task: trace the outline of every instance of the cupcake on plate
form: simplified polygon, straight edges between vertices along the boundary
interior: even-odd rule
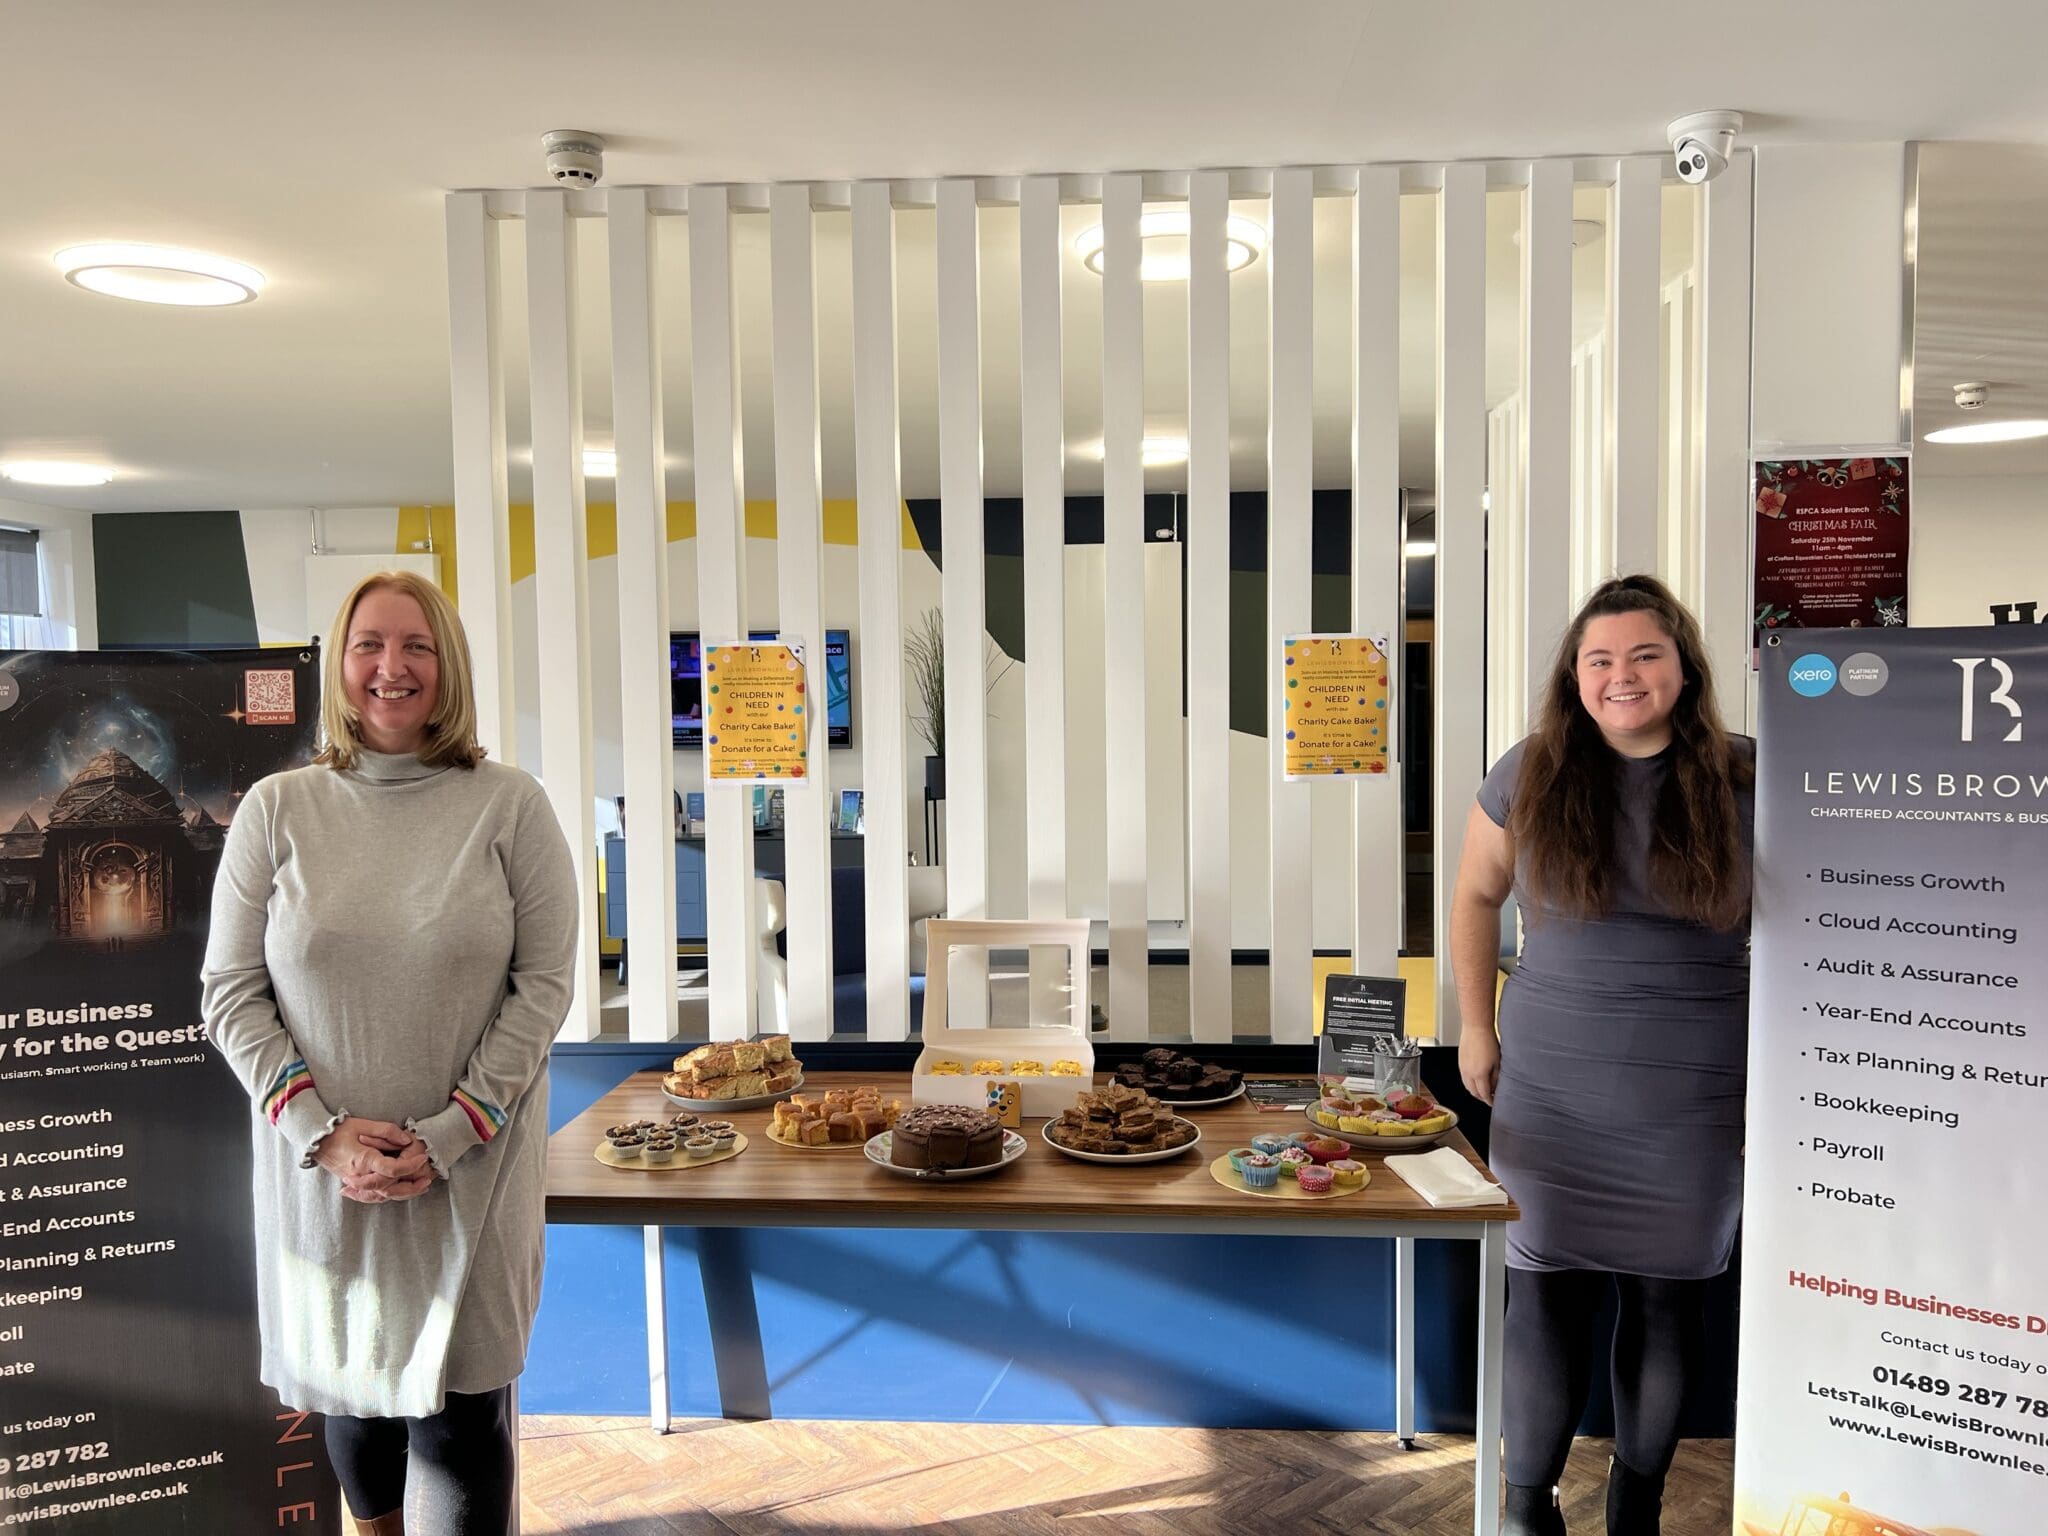
[[[622,1160],[638,1160],[642,1155],[646,1139],[637,1131],[626,1131],[608,1136],[608,1143],[615,1157]]]
[[[1366,1181],[1366,1167],[1361,1163],[1348,1158],[1333,1161],[1325,1166],[1334,1179],[1334,1187],[1341,1190],[1362,1188]]]
[[[1389,1108],[1371,1112],[1368,1117],[1373,1133],[1378,1136],[1404,1137],[1414,1134],[1414,1123]]]
[[[1243,1159],[1239,1169],[1241,1179],[1248,1188],[1260,1190],[1276,1188],[1281,1166],[1273,1157],[1261,1152],[1255,1152]]]
[[[677,1142],[673,1136],[658,1135],[647,1140],[643,1152],[644,1161],[649,1165],[662,1166],[672,1163],[677,1149]]]
[[[1433,1134],[1448,1129],[1451,1123],[1451,1115],[1440,1108],[1412,1123],[1413,1133],[1417,1135]]]
[[[1277,1161],[1283,1170],[1297,1171],[1302,1168],[1313,1165],[1313,1157],[1306,1149],[1299,1146],[1290,1146],[1278,1156]]]
[[[1252,1149],[1269,1157],[1275,1156],[1289,1145],[1285,1137],[1273,1134],[1261,1134],[1253,1137],[1251,1141]]]
[[[1348,1156],[1351,1149],[1348,1143],[1336,1138],[1320,1138],[1304,1144],[1303,1148],[1317,1164],[1324,1164]]]
[[[1305,1166],[1300,1168],[1297,1175],[1300,1188],[1307,1194],[1328,1194],[1333,1190],[1335,1176],[1327,1167]]]
[[[683,1145],[686,1155],[693,1160],[700,1160],[711,1156],[719,1149],[716,1141],[712,1137],[705,1135],[697,1135],[686,1140]]]
[[[1232,1170],[1242,1173],[1245,1160],[1257,1154],[1252,1147],[1242,1147],[1229,1150],[1227,1154]]]

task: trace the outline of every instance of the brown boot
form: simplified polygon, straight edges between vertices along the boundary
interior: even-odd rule
[[[403,1509],[399,1509],[373,1519],[363,1519],[350,1511],[350,1519],[353,1536],[405,1536]]]

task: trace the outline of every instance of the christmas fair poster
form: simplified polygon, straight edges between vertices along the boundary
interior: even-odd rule
[[[204,652],[0,653],[0,1523],[79,1536],[208,1536],[282,1528],[319,1533],[339,1531],[339,1506],[316,1418],[287,1411],[259,1380],[251,1190],[251,1103],[204,1033],[199,984],[215,869],[244,794],[260,778],[310,759],[319,707],[316,652],[296,649]]]
[[[1908,456],[1897,451],[1885,455],[1761,459],[1753,463],[1754,551],[1754,624],[1757,643],[1768,633],[1791,629],[1901,627],[1907,624],[1907,577],[1910,540],[1910,480]]]

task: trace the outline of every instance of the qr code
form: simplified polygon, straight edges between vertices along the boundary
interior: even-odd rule
[[[290,725],[296,723],[294,674],[289,670],[266,670],[250,669],[245,671],[244,723],[254,725]]]

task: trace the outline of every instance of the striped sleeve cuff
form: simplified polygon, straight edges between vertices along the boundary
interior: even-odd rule
[[[407,1122],[406,1128],[422,1138],[426,1144],[430,1161],[435,1169],[445,1177],[451,1166],[472,1149],[490,1142],[505,1126],[509,1117],[504,1109],[458,1088],[451,1095],[449,1103],[441,1110],[423,1120]]]
[[[315,1166],[314,1157],[322,1140],[347,1116],[347,1111],[330,1112],[319,1095],[304,1059],[293,1059],[283,1067],[260,1105],[265,1117],[299,1153],[300,1167],[309,1169]]]
[[[293,1059],[281,1069],[263,1103],[263,1111],[271,1124],[276,1127],[287,1108],[295,1098],[314,1089],[314,1082],[309,1069],[303,1059]]]

